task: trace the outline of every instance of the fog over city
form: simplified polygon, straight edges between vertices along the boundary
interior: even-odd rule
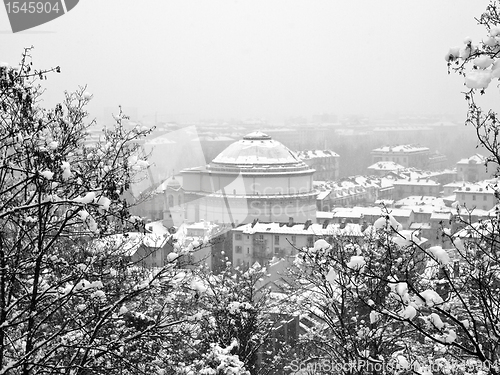
[[[396,0],[370,1],[293,0],[249,1],[173,1],[87,0],[79,3],[75,11],[39,27],[11,35],[5,11],[0,13],[1,60],[12,63],[18,61],[24,47],[34,45],[33,57],[39,66],[61,66],[62,74],[47,83],[48,91],[44,100],[51,104],[61,100],[61,91],[76,89],[78,85],[87,85],[94,98],[88,109],[95,117],[108,119],[108,113],[120,104],[141,121],[190,121],[213,119],[223,120],[256,118],[280,122],[288,118],[300,116],[307,118],[317,114],[377,116],[390,115],[435,115],[462,116],[465,111],[461,77],[448,75],[444,56],[449,47],[463,45],[463,39],[469,35],[477,43],[485,34],[472,18],[484,12],[487,0],[400,1]]]
[[[11,0],[4,0],[5,12],[0,8],[0,375],[295,375],[328,374],[351,375],[500,375],[500,107],[500,0]]]

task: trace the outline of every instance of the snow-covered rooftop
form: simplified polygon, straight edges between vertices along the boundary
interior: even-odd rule
[[[464,183],[457,187],[457,189],[453,192],[460,193],[477,193],[490,194],[494,194],[495,190],[492,186],[492,182],[489,180],[485,180],[475,183]]]
[[[375,149],[371,152],[377,152],[390,153],[388,152],[397,153],[410,153],[427,151],[431,150],[427,147],[426,147],[415,145],[399,145],[397,146],[385,146],[378,148]]]
[[[432,228],[432,225],[429,223],[422,223],[414,222],[416,223],[411,223],[410,228],[410,230],[420,230],[418,229],[428,230]]]
[[[477,154],[476,152],[476,154],[468,158],[464,158],[458,161],[457,164],[463,164],[461,165],[468,164],[483,164],[486,162],[486,158],[480,154]]]
[[[365,188],[370,187],[375,187],[392,186],[393,182],[392,179],[376,177],[372,176],[364,176],[358,175],[344,178],[340,180],[334,181],[313,181],[314,188],[320,190],[334,190],[339,189],[361,187]]]
[[[430,219],[433,220],[441,220],[446,221],[451,219],[453,213],[449,212],[437,211],[439,212],[433,212],[431,215]]]
[[[405,167],[392,161],[380,161],[368,167],[368,169],[372,170],[381,171],[388,171],[401,170],[405,168]]]
[[[394,181],[394,185],[404,185],[425,186],[438,186],[441,184],[431,179],[428,178],[424,179],[400,180]]]
[[[376,207],[361,207],[357,206],[350,208],[340,207],[333,209],[333,217],[354,217],[352,218],[358,217],[360,218],[364,216],[382,216],[388,214],[387,210],[380,206]],[[397,209],[392,209],[392,208],[388,210],[391,215],[395,217],[410,217],[411,213],[411,210]]]
[[[395,202],[395,205],[400,206],[426,206],[441,207],[445,207],[444,201],[440,198],[432,196],[410,196],[405,198],[404,198]]]
[[[324,190],[326,191],[322,191],[317,195],[316,199],[318,200],[322,200],[326,198],[330,195],[331,191],[332,190]]]
[[[171,176],[160,184],[156,190],[157,193],[163,192],[168,189],[176,191],[180,190],[182,187],[183,177],[181,176]]]
[[[363,235],[360,224],[346,224],[344,228],[340,228],[340,224],[329,224],[324,229],[322,224],[312,224],[307,227],[303,224],[294,224],[291,226],[281,223],[256,223],[252,228],[252,224],[247,224],[234,229],[237,233],[238,231],[247,234],[254,234],[256,233],[261,234],[268,233],[266,234],[312,235],[321,236],[326,235],[330,236],[334,235],[345,236],[351,236],[362,237]]]
[[[303,151],[299,151],[297,152],[297,156],[302,159],[322,158],[333,157],[339,157],[339,155],[333,151],[329,150],[305,150]]]
[[[214,159],[211,164],[220,165],[229,165],[233,166],[246,165],[252,166],[267,165],[288,165],[305,166],[303,162],[298,156],[285,146],[279,142],[274,140],[269,136],[261,132],[252,132],[240,140],[231,144]]]
[[[123,234],[118,234],[110,236],[98,240],[93,244],[98,248],[107,247],[114,249],[120,249],[126,255],[133,256],[138,249],[142,246],[150,248],[161,248],[166,244],[171,235],[161,222],[154,222],[146,224],[147,233],[137,232],[130,232]]]
[[[411,168],[406,168],[402,170],[397,171],[397,175],[399,179],[415,180],[419,180],[430,178],[435,178],[443,176],[456,175],[456,169],[447,169],[439,171],[426,171],[410,167]]]
[[[146,144],[153,145],[158,145],[173,144],[177,143],[172,139],[172,135],[169,133],[165,133],[167,134],[163,134],[156,137],[155,138],[147,139]]]
[[[334,214],[333,212],[321,211],[317,211],[316,214],[316,218],[319,219],[332,219]]]

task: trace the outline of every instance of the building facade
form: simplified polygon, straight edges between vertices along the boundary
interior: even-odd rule
[[[497,199],[495,196],[495,189],[492,187],[490,182],[485,181],[475,184],[467,184],[455,190],[456,199],[463,208],[464,205],[468,209],[490,210],[495,207],[497,203]]]
[[[297,152],[297,156],[305,162],[310,167],[315,170],[313,177],[315,181],[320,181],[337,180],[339,177],[339,162],[340,158],[338,154],[330,150],[306,150]]]
[[[492,173],[488,173],[487,169],[485,165],[486,161],[485,157],[479,154],[476,154],[470,157],[462,159],[457,162],[457,177],[458,181],[475,182],[483,180],[491,177]]]
[[[406,167],[425,168],[429,166],[429,159],[431,155],[430,149],[427,147],[412,145],[401,145],[397,146],[386,146],[375,149],[371,152],[373,164],[384,161],[390,161],[403,166]]]
[[[334,236],[342,236],[359,240],[363,238],[360,225],[356,224],[319,224],[313,223],[297,224],[291,221],[288,223],[265,223],[247,224],[234,229],[233,232],[233,252],[232,257],[234,266],[248,267],[257,262],[264,266],[268,264],[274,258],[287,259],[291,260],[297,253],[297,249],[305,247],[312,247],[317,239],[322,238],[327,239]]]
[[[441,188],[441,184],[433,180],[429,179],[418,179],[414,180],[401,180],[395,181],[393,185],[394,187],[393,194],[395,199],[401,199],[406,197],[418,195],[421,196],[431,196],[436,197],[440,196]]]

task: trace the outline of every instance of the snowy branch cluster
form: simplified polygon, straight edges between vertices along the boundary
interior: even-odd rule
[[[209,244],[207,239],[194,240],[186,246],[172,240],[171,235],[161,239],[162,245],[172,248],[161,268],[149,269],[142,267],[141,262],[132,260],[130,251],[146,228],[141,218],[131,216],[129,209],[133,201],[127,200],[131,185],[149,165],[140,148],[141,140],[151,131],[145,127],[126,128],[123,122],[127,118],[120,110],[113,127],[103,129],[101,138],[95,143],[86,142],[89,129],[93,125],[84,108],[93,97],[84,86],[73,93],[65,93],[64,101],[49,110],[39,106],[43,90],[39,83],[52,73],[60,72],[59,68],[40,71],[32,68],[29,49],[24,52],[19,68],[0,63],[0,374],[219,374],[246,375],[255,373],[258,352],[274,328],[273,320],[264,311],[269,305],[268,293],[256,294],[257,284],[266,271],[258,267],[237,274],[230,268],[216,276],[205,270],[181,269],[183,258]]]
[[[445,373],[470,373],[474,367],[488,365],[487,372],[496,373],[500,352],[500,300],[497,295],[500,290],[500,250],[498,242],[500,227],[497,220],[487,225],[472,227],[469,222],[462,222],[465,228],[453,234],[449,231],[442,231],[443,243],[451,243],[450,248],[446,249],[440,246],[422,247],[415,238],[400,240],[399,223],[388,213],[367,230],[367,237],[361,240],[334,237],[317,240],[313,247],[302,249],[295,261],[296,269],[294,274],[304,292],[293,302],[306,314],[313,317],[317,323],[308,336],[304,336],[302,344],[320,358],[326,357],[336,363],[358,363],[364,361],[374,366],[400,363],[399,371],[412,370],[416,374]]]

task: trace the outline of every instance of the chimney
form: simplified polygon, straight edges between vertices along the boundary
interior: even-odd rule
[[[312,222],[311,220],[307,220],[304,225],[304,230],[306,230],[311,226]]]
[[[286,226],[291,227],[294,225],[294,221],[293,217],[289,217],[288,225]]]

